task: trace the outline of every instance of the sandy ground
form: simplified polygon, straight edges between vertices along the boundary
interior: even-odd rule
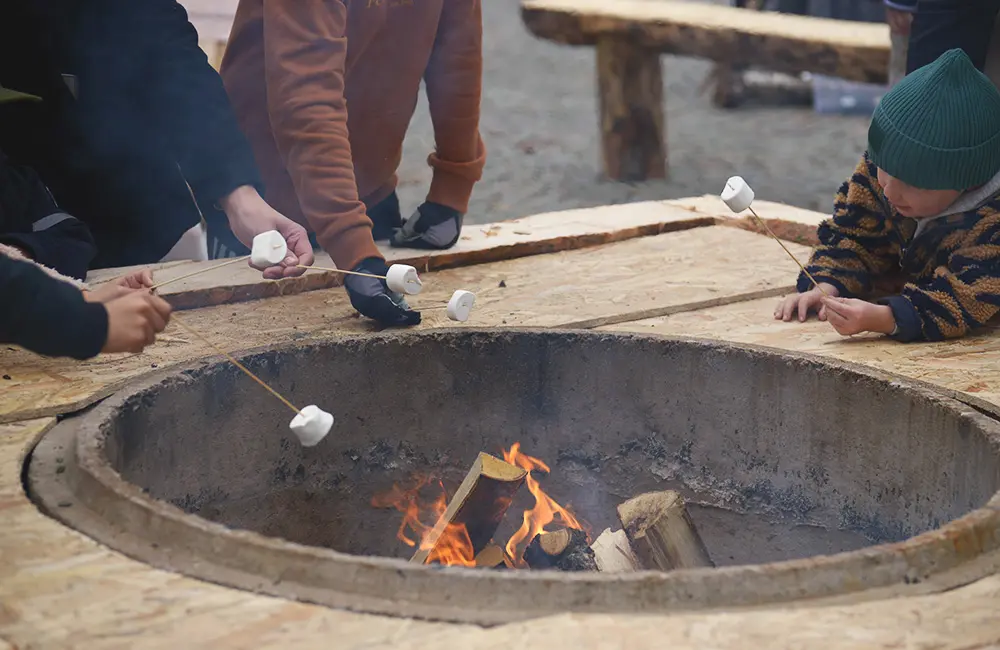
[[[593,49],[564,47],[536,39],[527,32],[520,19],[518,0],[490,0],[484,2],[485,76],[481,129],[488,149],[488,161],[483,180],[476,187],[468,217],[469,222],[488,222],[543,212],[588,206],[718,193],[729,175],[739,174],[747,178],[761,198],[824,211],[830,209],[835,191],[857,162],[864,149],[867,118],[817,115],[807,108],[747,108],[725,111],[714,108],[708,95],[697,92],[710,68],[709,62],[675,57],[663,57],[668,131],[669,180],[634,185],[601,181]],[[405,215],[423,198],[431,174],[424,161],[434,142],[425,101],[421,100],[405,148],[399,188]]]

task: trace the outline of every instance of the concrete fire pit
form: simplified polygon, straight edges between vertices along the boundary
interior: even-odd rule
[[[315,403],[335,414],[338,423],[318,447],[302,449],[286,427],[292,413],[222,359],[153,373],[88,411],[62,421],[39,442],[28,467],[29,492],[45,511],[115,549],[163,568],[254,591],[362,611],[489,624],[561,612],[651,612],[771,604],[842,596],[945,589],[991,572],[1000,544],[1000,424],[970,407],[905,380],[831,362],[758,348],[647,336],[573,332],[466,329],[347,338],[247,353],[241,360],[299,406]],[[544,571],[497,571],[419,566],[405,562],[411,551],[395,538],[400,513],[370,507],[371,497],[418,472],[437,472],[455,484],[481,450],[495,454],[519,440],[525,452],[549,462],[553,472],[542,479],[544,490],[588,520],[596,533],[614,523],[617,504],[644,491],[680,490],[718,568],[614,575]]]

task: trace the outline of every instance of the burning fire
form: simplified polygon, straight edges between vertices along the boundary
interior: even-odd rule
[[[397,533],[398,539],[409,546],[431,551],[426,563],[471,567],[475,566],[474,548],[464,524],[448,524],[431,550],[430,534],[447,507],[449,498],[441,481],[429,476],[415,476],[412,487],[403,488],[395,484],[391,490],[373,498],[371,504],[375,508],[395,508],[404,515]],[[518,442],[502,454],[505,461],[528,471],[525,484],[536,502],[531,510],[524,511],[521,526],[507,542],[506,550],[517,566],[524,567],[523,552],[533,538],[555,522],[557,528],[573,528],[587,531],[589,536],[589,527],[576,518],[569,509],[560,505],[544,492],[532,474],[535,469],[549,474],[550,468],[544,462],[521,452]],[[429,489],[436,492],[431,500],[421,499],[421,493]]]
[[[448,524],[432,550],[430,548],[429,536],[434,526],[447,508],[447,494],[441,481],[428,476],[417,476],[413,487],[404,489],[396,485],[387,492],[372,499],[371,506],[378,508],[395,508],[404,514],[396,535],[399,540],[412,548],[420,544],[419,550],[431,550],[427,562],[448,565],[475,567],[475,562],[473,545],[464,524]],[[439,489],[435,498],[429,502],[420,499],[421,490],[435,482]],[[409,536],[409,531],[416,539]]]
[[[505,461],[529,471],[525,483],[529,491],[535,499],[535,504],[532,509],[524,512],[522,525],[507,542],[506,550],[517,566],[525,566],[522,556],[525,549],[534,537],[545,530],[545,527],[558,519],[559,527],[586,530],[588,529],[567,509],[556,502],[543,491],[538,482],[532,475],[532,471],[537,470],[549,473],[550,469],[542,460],[521,453],[519,442],[513,444],[510,450],[504,452],[503,456]]]

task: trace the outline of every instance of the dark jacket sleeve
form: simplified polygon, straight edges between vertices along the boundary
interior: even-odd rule
[[[0,243],[14,246],[26,252],[33,260],[71,277],[83,280],[97,252],[93,237],[85,224],[62,210],[37,174],[30,168],[12,163],[0,153]]]
[[[142,48],[144,63],[141,79],[134,80],[138,97],[151,119],[151,128],[160,129],[172,144],[174,156],[200,204],[211,205],[241,185],[253,185],[261,189],[260,177],[248,142],[239,127],[221,80],[198,43],[198,36],[183,7],[175,0],[115,0],[114,6],[124,20],[123,27],[132,30],[133,38],[128,41],[131,47]],[[119,54],[125,58],[131,54],[126,51]]]
[[[37,266],[0,255],[0,301],[5,307],[0,310],[0,342],[16,344],[36,353],[51,356],[70,357],[81,360],[91,358],[99,354],[107,339],[108,321],[107,312],[103,304],[86,302],[81,291],[68,283],[52,278]]]

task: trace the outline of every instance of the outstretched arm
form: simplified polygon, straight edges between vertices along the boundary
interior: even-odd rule
[[[358,196],[348,135],[345,83],[347,5],[341,0],[311,1],[264,0],[265,75],[268,109],[277,147],[289,171],[304,214],[322,246],[339,268],[352,269],[365,259],[382,257],[374,243],[371,231],[372,225]]]
[[[819,244],[806,268],[818,282],[826,282],[836,287],[841,297],[857,297],[871,293],[874,279],[888,272],[899,260],[899,244],[876,178],[877,169],[865,155],[848,181],[841,186],[836,198],[833,216],[822,223],[818,230]],[[798,290],[803,293],[811,288],[811,281],[803,274],[799,275]]]

